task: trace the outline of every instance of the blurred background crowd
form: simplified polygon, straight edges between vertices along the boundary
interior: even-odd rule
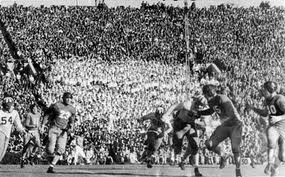
[[[13,95],[17,102],[16,107],[22,117],[27,113],[30,105],[36,102],[44,113],[45,108],[61,98],[62,93],[66,91],[72,92],[74,97],[73,104],[77,109],[76,135],[83,137],[83,147],[88,163],[96,164],[123,163],[139,163],[138,159],[142,153],[147,124],[138,124],[137,119],[153,110],[158,106],[168,107],[173,104],[186,100],[198,92],[201,85],[207,82],[216,82],[233,101],[241,115],[244,125],[242,148],[242,156],[250,158],[255,156],[256,162],[261,163],[266,159],[266,150],[262,149],[266,143],[264,136],[264,130],[267,124],[255,114],[247,109],[247,104],[254,104],[261,107],[262,103],[258,93],[258,88],[264,81],[271,80],[278,82],[280,86],[280,92],[284,92],[285,72],[285,32],[284,7],[271,7],[263,4],[259,7],[234,7],[227,5],[212,6],[208,8],[196,8],[194,3],[188,8],[143,3],[140,8],[123,7],[109,8],[101,4],[97,7],[68,6],[34,7],[25,7],[17,4],[7,7],[0,7],[1,17],[18,48],[18,53],[23,59],[16,60],[12,59],[7,44],[0,34],[0,64],[1,98],[6,91]],[[218,163],[217,157],[206,150],[203,143],[206,136],[201,135],[200,164],[211,164]],[[158,152],[156,162],[160,164],[170,163],[170,148],[164,143]],[[14,133],[11,138],[8,150],[11,153],[19,153],[22,149],[22,140],[18,134]],[[221,71],[218,77],[205,69],[208,63],[214,63]],[[64,159],[68,164],[72,164],[72,147],[70,144]],[[33,73],[26,59],[31,60],[37,73]],[[189,48],[192,52],[190,59],[186,60]],[[2,163],[12,163],[11,159],[5,158]]]

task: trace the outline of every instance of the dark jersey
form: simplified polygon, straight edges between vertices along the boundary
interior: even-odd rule
[[[240,120],[240,116],[237,111],[232,102],[226,95],[218,94],[210,100],[208,102],[209,109],[201,111],[198,112],[202,115],[211,115],[214,113],[216,113],[219,117],[222,123],[223,123],[227,125],[233,125],[241,122]]]
[[[60,128],[62,129],[66,129],[69,122],[73,122],[74,121],[73,119],[75,115],[75,111],[76,112],[74,107],[70,105],[64,105],[63,103],[59,102],[58,102],[53,105],[52,105],[50,109],[51,113],[51,117],[50,119],[52,120],[51,124],[55,125]]]
[[[279,95],[275,95],[272,99],[268,100],[265,100],[266,107],[268,111],[269,116],[280,116],[285,114],[285,96],[278,94]]]
[[[145,120],[149,119],[150,121],[150,125],[148,129],[150,131],[157,131],[159,129],[164,130],[165,126],[165,123],[161,120],[161,116],[163,116],[158,114],[152,113],[150,113],[142,117],[143,120]]]
[[[174,117],[174,121],[178,119],[179,119],[183,122],[188,123],[194,123],[195,121],[195,116],[194,118],[191,114],[191,111],[188,110],[184,108],[183,108],[179,110],[175,113]]]
[[[175,132],[179,131],[183,129],[188,125],[190,124],[192,129],[193,129],[196,134],[197,129],[196,131],[195,117],[191,115],[191,111],[188,110],[184,108],[181,109],[179,109],[173,117],[174,117],[173,124],[173,128],[174,132]]]

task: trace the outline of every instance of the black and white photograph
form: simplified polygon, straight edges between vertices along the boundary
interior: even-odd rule
[[[0,177],[250,177],[285,177],[285,0],[0,0]]]

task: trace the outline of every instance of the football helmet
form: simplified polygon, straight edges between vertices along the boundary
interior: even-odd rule
[[[270,93],[276,92],[278,88],[278,86],[276,82],[270,81],[268,81],[263,84],[263,88],[265,89]]]
[[[14,106],[14,101],[12,97],[5,97],[2,102],[2,105],[3,109],[8,110],[10,110],[11,107]]]

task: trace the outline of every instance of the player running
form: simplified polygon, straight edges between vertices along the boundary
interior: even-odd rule
[[[2,160],[6,152],[8,145],[12,127],[14,125],[18,131],[24,134],[26,134],[26,132],[22,124],[20,119],[19,114],[15,109],[14,111],[14,102],[13,98],[9,97],[5,97],[2,102],[2,109],[4,110],[0,110],[0,140],[1,144],[0,149],[0,161]]]
[[[264,171],[268,175],[273,176],[277,176],[277,170],[281,162],[285,162],[285,98],[282,94],[277,94],[277,90],[278,86],[276,82],[268,81],[263,84],[260,92],[265,99],[264,106],[266,107],[263,109],[255,108],[254,106],[250,106],[251,109],[258,114],[264,117],[269,116],[269,125],[266,131],[266,133],[268,144],[268,163]],[[279,146],[278,157],[275,154],[275,151]]]
[[[28,131],[28,135],[27,133],[25,137],[24,135],[24,147],[23,147],[21,163],[20,167],[23,168],[24,168],[24,162],[28,159],[29,159],[31,164],[33,164],[34,159],[36,155],[36,153],[41,146],[40,133],[39,134],[40,123],[40,119],[41,115],[38,111],[37,105],[33,104],[30,107],[30,112],[28,113],[24,122],[24,125]]]
[[[241,164],[240,159],[240,146],[242,138],[242,123],[240,119],[240,116],[233,104],[231,100],[225,95],[216,93],[216,87],[213,85],[205,85],[202,89],[204,95],[208,101],[208,109],[202,111],[198,111],[198,115],[211,115],[215,113],[220,118],[221,124],[214,131],[210,137],[206,142],[206,146],[209,150],[214,152],[221,156],[220,167],[221,169],[225,167],[226,161],[228,156],[222,149],[220,143],[226,139],[226,138],[230,138],[231,142],[232,151],[234,155],[234,158],[236,166],[236,177],[242,177],[240,167]]]
[[[162,107],[158,107],[155,112],[147,114],[139,119],[137,120],[140,122],[146,121],[147,120],[151,120],[150,125],[147,131],[147,138],[144,144],[146,145],[145,151],[143,153],[141,159],[147,162],[147,166],[148,168],[152,168],[152,160],[153,156],[157,151],[161,144],[165,133],[166,128],[167,130],[166,123],[162,121],[162,116],[164,112],[164,110]]]
[[[48,160],[50,164],[49,169],[48,167],[47,173],[55,173],[54,168],[58,161],[61,157],[64,154],[67,141],[67,139],[68,133],[73,131],[75,118],[75,109],[71,104],[72,94],[69,92],[65,92],[62,97],[63,101],[62,102],[60,101],[54,104],[47,110],[47,114],[44,118],[42,128],[42,133],[44,129],[44,127],[47,123],[48,122],[50,123],[49,128],[48,136],[49,138],[48,143],[47,152],[49,156]]]
[[[198,146],[196,140],[193,138],[197,137],[197,131],[196,127],[195,120],[197,118],[192,111],[197,106],[198,102],[198,100],[194,101],[193,99],[188,100],[188,101],[171,106],[165,114],[164,117],[169,117],[173,120],[167,122],[172,122],[173,131],[172,134],[172,146],[174,150],[174,155],[176,156],[182,152],[183,141],[184,137],[186,137],[188,142],[188,147],[187,145],[186,151],[183,155],[179,164],[179,166],[183,171],[185,168],[185,161],[191,154],[192,158],[192,159],[196,159],[196,156],[198,152]],[[194,172],[195,176],[203,176],[199,171],[198,165],[197,161],[195,161],[195,165]],[[194,130],[194,134],[190,130]]]

